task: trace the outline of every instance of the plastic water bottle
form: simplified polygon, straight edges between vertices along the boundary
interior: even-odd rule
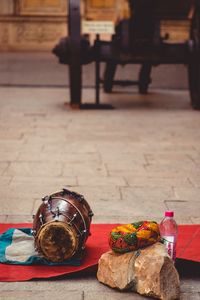
[[[161,222],[159,227],[160,231],[161,238],[166,247],[168,253],[174,262],[175,261],[176,255],[176,245],[178,233],[178,228],[177,224],[174,219],[174,212],[172,211],[167,211],[166,210],[164,219]]]

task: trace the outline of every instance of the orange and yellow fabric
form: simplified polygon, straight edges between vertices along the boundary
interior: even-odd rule
[[[140,249],[150,245],[160,240],[160,237],[159,226],[156,222],[152,221],[142,221],[138,222],[135,222],[130,224],[126,224],[120,225],[112,229],[109,236],[109,244],[111,248],[114,252],[123,253]]]

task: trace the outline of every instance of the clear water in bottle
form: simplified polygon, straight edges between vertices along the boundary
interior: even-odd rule
[[[176,222],[174,219],[174,212],[172,211],[167,211],[166,210],[164,219],[161,222],[159,227],[162,240],[165,245],[169,255],[173,260],[174,261],[175,261],[176,255],[176,245],[178,233],[178,227]]]

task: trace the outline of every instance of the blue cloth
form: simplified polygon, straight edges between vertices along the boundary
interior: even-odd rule
[[[54,263],[49,261],[43,257],[35,250],[34,243],[34,238],[32,232],[30,228],[12,228],[7,230],[7,231],[0,235],[0,263],[10,264],[25,265],[53,265],[51,266],[60,265],[65,265],[78,266],[82,263],[80,258],[74,258],[68,259],[62,262],[58,262]]]

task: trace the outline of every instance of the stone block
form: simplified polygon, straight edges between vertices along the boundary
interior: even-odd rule
[[[104,165],[104,164],[97,162],[84,161],[80,162],[73,163],[69,162],[64,162],[63,167],[63,172],[62,176],[69,176],[69,171],[72,176],[105,176],[107,175],[107,171]]]
[[[0,223],[5,223],[6,221],[7,216],[5,215],[0,215]]]
[[[0,162],[0,175],[2,175],[8,167],[9,164],[6,162]]]
[[[37,290],[39,291],[25,290],[19,290],[11,291],[7,290],[9,291],[0,291],[0,299],[7,299],[11,300],[22,299],[27,299],[31,300],[35,299],[39,299],[41,298],[45,300],[53,300],[55,299],[66,300],[66,294],[61,290],[53,291]],[[68,299],[78,300],[82,300],[83,299],[83,295],[82,291],[78,292],[79,291],[68,291],[67,295]]]
[[[85,176],[78,176],[78,183],[81,187],[82,185],[85,186],[85,185],[92,186],[126,186],[126,184],[125,180],[121,177],[102,176],[91,176],[93,177]]]
[[[173,191],[171,188],[161,187],[120,187],[120,190],[122,195],[122,199],[126,204],[127,205],[123,206],[123,211],[132,211],[132,214],[133,218],[137,216],[144,215],[148,216],[152,218],[158,217],[161,216],[166,209],[164,202],[164,200],[173,197]]]
[[[187,217],[188,213],[189,211],[190,213],[190,217],[194,217],[198,218],[199,216],[200,208],[200,204],[198,195],[196,193],[196,198],[194,195],[194,198],[187,198],[187,193],[185,193],[185,197],[181,199],[182,198],[175,200],[167,200],[165,201],[167,209],[175,211],[177,217],[183,217],[181,218]],[[183,194],[182,196],[184,196]]]
[[[35,1],[29,0],[20,0],[19,3],[18,11],[20,15],[37,15],[35,16],[42,15],[47,15],[45,16],[52,15],[67,15],[67,2],[64,0],[44,0],[46,1],[38,0],[33,0]]]
[[[0,151],[0,161],[3,162],[3,161],[6,162],[16,161],[17,158],[19,154],[17,153],[19,152],[9,151]]]
[[[19,176],[26,177],[24,176],[37,177],[43,177],[47,176],[52,177],[56,177],[61,176],[62,172],[62,164],[59,162],[51,163],[53,162],[12,162],[9,166],[4,175],[9,176]]]
[[[14,1],[12,0],[1,0],[0,3],[0,15],[10,15],[14,14]]]
[[[178,272],[176,270],[173,262],[168,255],[166,251],[165,246],[160,243],[157,243],[138,251],[121,254],[117,254],[111,251],[104,253],[99,260],[97,276],[99,281],[113,288],[116,288],[122,291],[131,290],[143,295],[160,299],[167,300],[179,299],[180,293],[180,285]]]
[[[142,296],[141,296],[137,294],[133,294],[132,292],[127,292],[122,294],[121,292],[114,291],[110,292],[112,291],[108,292],[100,292],[102,293],[96,292],[88,292],[84,293],[84,300],[92,300],[96,299],[101,300],[137,300],[144,300],[149,298]]]
[[[6,215],[5,222],[6,223],[31,223],[33,222],[33,218],[31,214],[27,215],[18,215],[12,214],[14,215],[8,214],[10,215]]]
[[[182,293],[180,299],[181,300],[200,300],[200,294],[198,293]]]
[[[132,174],[132,176],[127,175],[123,177],[126,179],[126,180],[129,186],[142,187],[140,186],[147,187],[183,187],[181,186],[187,187],[191,187],[192,185],[190,181],[188,178],[178,177],[163,177],[150,175],[148,176],[134,176],[134,174]]]
[[[0,50],[3,51],[13,50],[18,51],[32,51],[36,50],[39,51],[43,51],[52,49],[61,37],[66,36],[67,31],[66,20],[61,18],[55,19],[57,18],[46,17],[45,20],[41,17],[34,18],[28,17],[14,17],[2,16],[0,19],[1,26],[0,29]]]

